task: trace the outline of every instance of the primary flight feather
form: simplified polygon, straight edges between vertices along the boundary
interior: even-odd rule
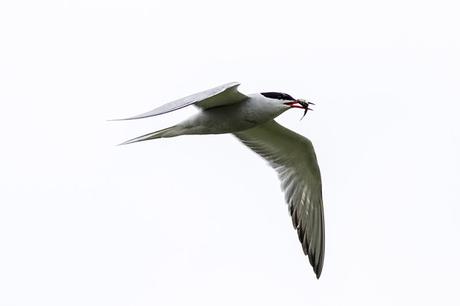
[[[300,108],[307,112],[311,103],[300,99],[295,99],[288,94],[276,92],[267,92],[245,95],[236,90],[240,83],[233,82],[216,87],[163,105],[149,112],[121,120],[128,120],[145,118],[160,115],[192,105],[199,107],[200,112],[173,126],[126,141],[121,144],[126,144],[160,138],[174,137],[184,135],[232,133],[245,145],[265,159],[271,167],[277,171],[293,223],[296,230],[304,252],[308,257],[317,278],[321,275],[324,259],[325,238],[321,180],[320,172],[313,146],[308,139],[278,124],[274,119],[285,111],[292,108]]]

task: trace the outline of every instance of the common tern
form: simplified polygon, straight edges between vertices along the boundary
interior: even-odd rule
[[[160,138],[176,137],[182,135],[215,134],[233,133],[241,142],[263,158],[277,171],[293,223],[298,235],[304,253],[309,259],[317,278],[320,277],[324,261],[325,237],[321,176],[314,149],[310,140],[278,124],[274,119],[288,109],[297,108],[304,110],[304,117],[312,103],[301,99],[295,99],[288,94],[277,92],[266,92],[246,95],[239,92],[237,88],[240,84],[236,82],[232,82],[176,100],[158,107],[151,111],[132,117],[118,120],[129,120],[145,118],[160,115],[193,105],[199,108],[200,112],[173,126],[144,135],[127,141],[121,144],[127,144]]]

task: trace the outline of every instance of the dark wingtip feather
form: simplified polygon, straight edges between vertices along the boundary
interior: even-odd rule
[[[319,262],[314,267],[314,271],[316,275],[316,278],[319,279],[321,275],[323,266],[323,262],[320,257],[320,259]],[[321,254],[320,255],[322,258]]]
[[[305,230],[298,221],[298,218],[295,212],[292,215],[294,227],[297,231],[298,237],[301,243],[302,249],[304,253],[307,257],[309,262],[312,267],[317,279],[319,279],[322,272],[323,265],[324,251],[320,251],[320,254],[313,253],[309,251],[309,245]],[[319,256],[319,258],[316,257]]]

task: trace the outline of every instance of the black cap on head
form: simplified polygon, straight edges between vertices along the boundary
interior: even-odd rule
[[[268,98],[282,100],[291,100],[291,101],[295,100],[293,97],[285,93],[275,92],[263,92],[262,95]]]

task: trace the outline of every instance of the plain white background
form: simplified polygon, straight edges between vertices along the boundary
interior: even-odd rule
[[[460,67],[459,8],[456,1],[84,1],[2,1],[0,5],[0,99],[1,103],[0,216],[0,305],[431,305],[459,305],[460,211],[460,146],[459,101]],[[228,135],[178,137],[119,147],[115,144],[136,136],[169,126],[196,111],[192,108],[151,119],[126,122],[105,121],[148,111],[162,103],[230,81],[240,81],[242,92],[281,91],[316,102],[315,110],[300,122],[301,111],[289,111],[278,118],[281,123],[313,140],[323,175],[326,228],[326,256],[322,277],[317,281],[294,233],[276,175],[263,160]]]

